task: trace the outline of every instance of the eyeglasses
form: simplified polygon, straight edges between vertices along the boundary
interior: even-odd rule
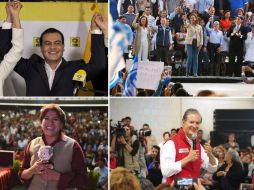
[[[51,45],[55,46],[59,46],[63,45],[62,41],[58,40],[58,41],[51,42],[49,41],[45,41],[43,42],[43,46],[53,46]]]

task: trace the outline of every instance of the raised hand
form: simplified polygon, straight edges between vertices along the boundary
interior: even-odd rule
[[[10,14],[11,14],[13,20],[15,18],[13,17],[18,17],[21,9],[22,7],[22,6],[21,2],[17,1],[11,1],[13,2],[9,2],[9,6],[8,6]]]
[[[188,157],[188,159],[192,162],[197,160],[199,156],[199,154],[200,154],[198,150],[193,150],[193,146],[192,145],[189,153],[187,157]]]
[[[251,67],[247,66],[246,67],[245,65],[244,70],[248,72],[252,72],[252,71]]]
[[[97,13],[95,17],[95,21],[94,19],[96,25],[103,31],[107,31],[108,29],[108,24],[106,22],[104,18],[101,14]]]
[[[213,154],[212,153],[212,148],[210,144],[210,142],[206,143],[204,145],[205,152],[209,155]]]
[[[12,2],[7,2],[5,7],[6,11],[6,16],[7,16],[5,21],[11,23],[12,22],[11,15],[9,8],[9,7],[11,3]]]
[[[22,7],[22,4],[18,1],[11,1],[13,2],[9,2],[9,6],[8,7],[11,15],[13,26],[13,28],[21,28],[20,20],[19,15],[20,11]]]
[[[197,183],[195,183],[193,184],[195,189],[196,190],[207,190],[205,188],[201,183],[200,179],[198,179]]]

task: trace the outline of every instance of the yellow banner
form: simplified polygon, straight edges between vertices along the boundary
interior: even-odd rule
[[[92,9],[94,4],[95,3],[73,2],[23,2],[23,7],[21,11],[21,15],[20,16],[22,21],[90,21],[94,13]],[[107,20],[108,16],[108,3],[98,3],[99,9],[106,20]],[[5,7],[6,2],[1,2],[0,5],[0,20],[4,20],[6,18]]]

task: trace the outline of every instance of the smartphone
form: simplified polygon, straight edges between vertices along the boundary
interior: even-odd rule
[[[170,76],[172,73],[172,66],[164,66],[164,79],[166,77],[170,77]]]
[[[176,185],[177,186],[193,186],[193,183],[197,183],[197,179],[195,178],[177,178],[175,179]]]
[[[172,71],[172,66],[164,66],[164,72],[168,72]]]

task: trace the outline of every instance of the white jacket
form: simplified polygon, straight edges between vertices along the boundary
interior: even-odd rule
[[[19,29],[13,28],[12,31],[12,47],[9,51],[4,57],[0,64],[0,96],[3,96],[3,87],[4,81],[15,67],[17,62],[21,59],[21,57],[24,47],[24,34],[23,29]]]

